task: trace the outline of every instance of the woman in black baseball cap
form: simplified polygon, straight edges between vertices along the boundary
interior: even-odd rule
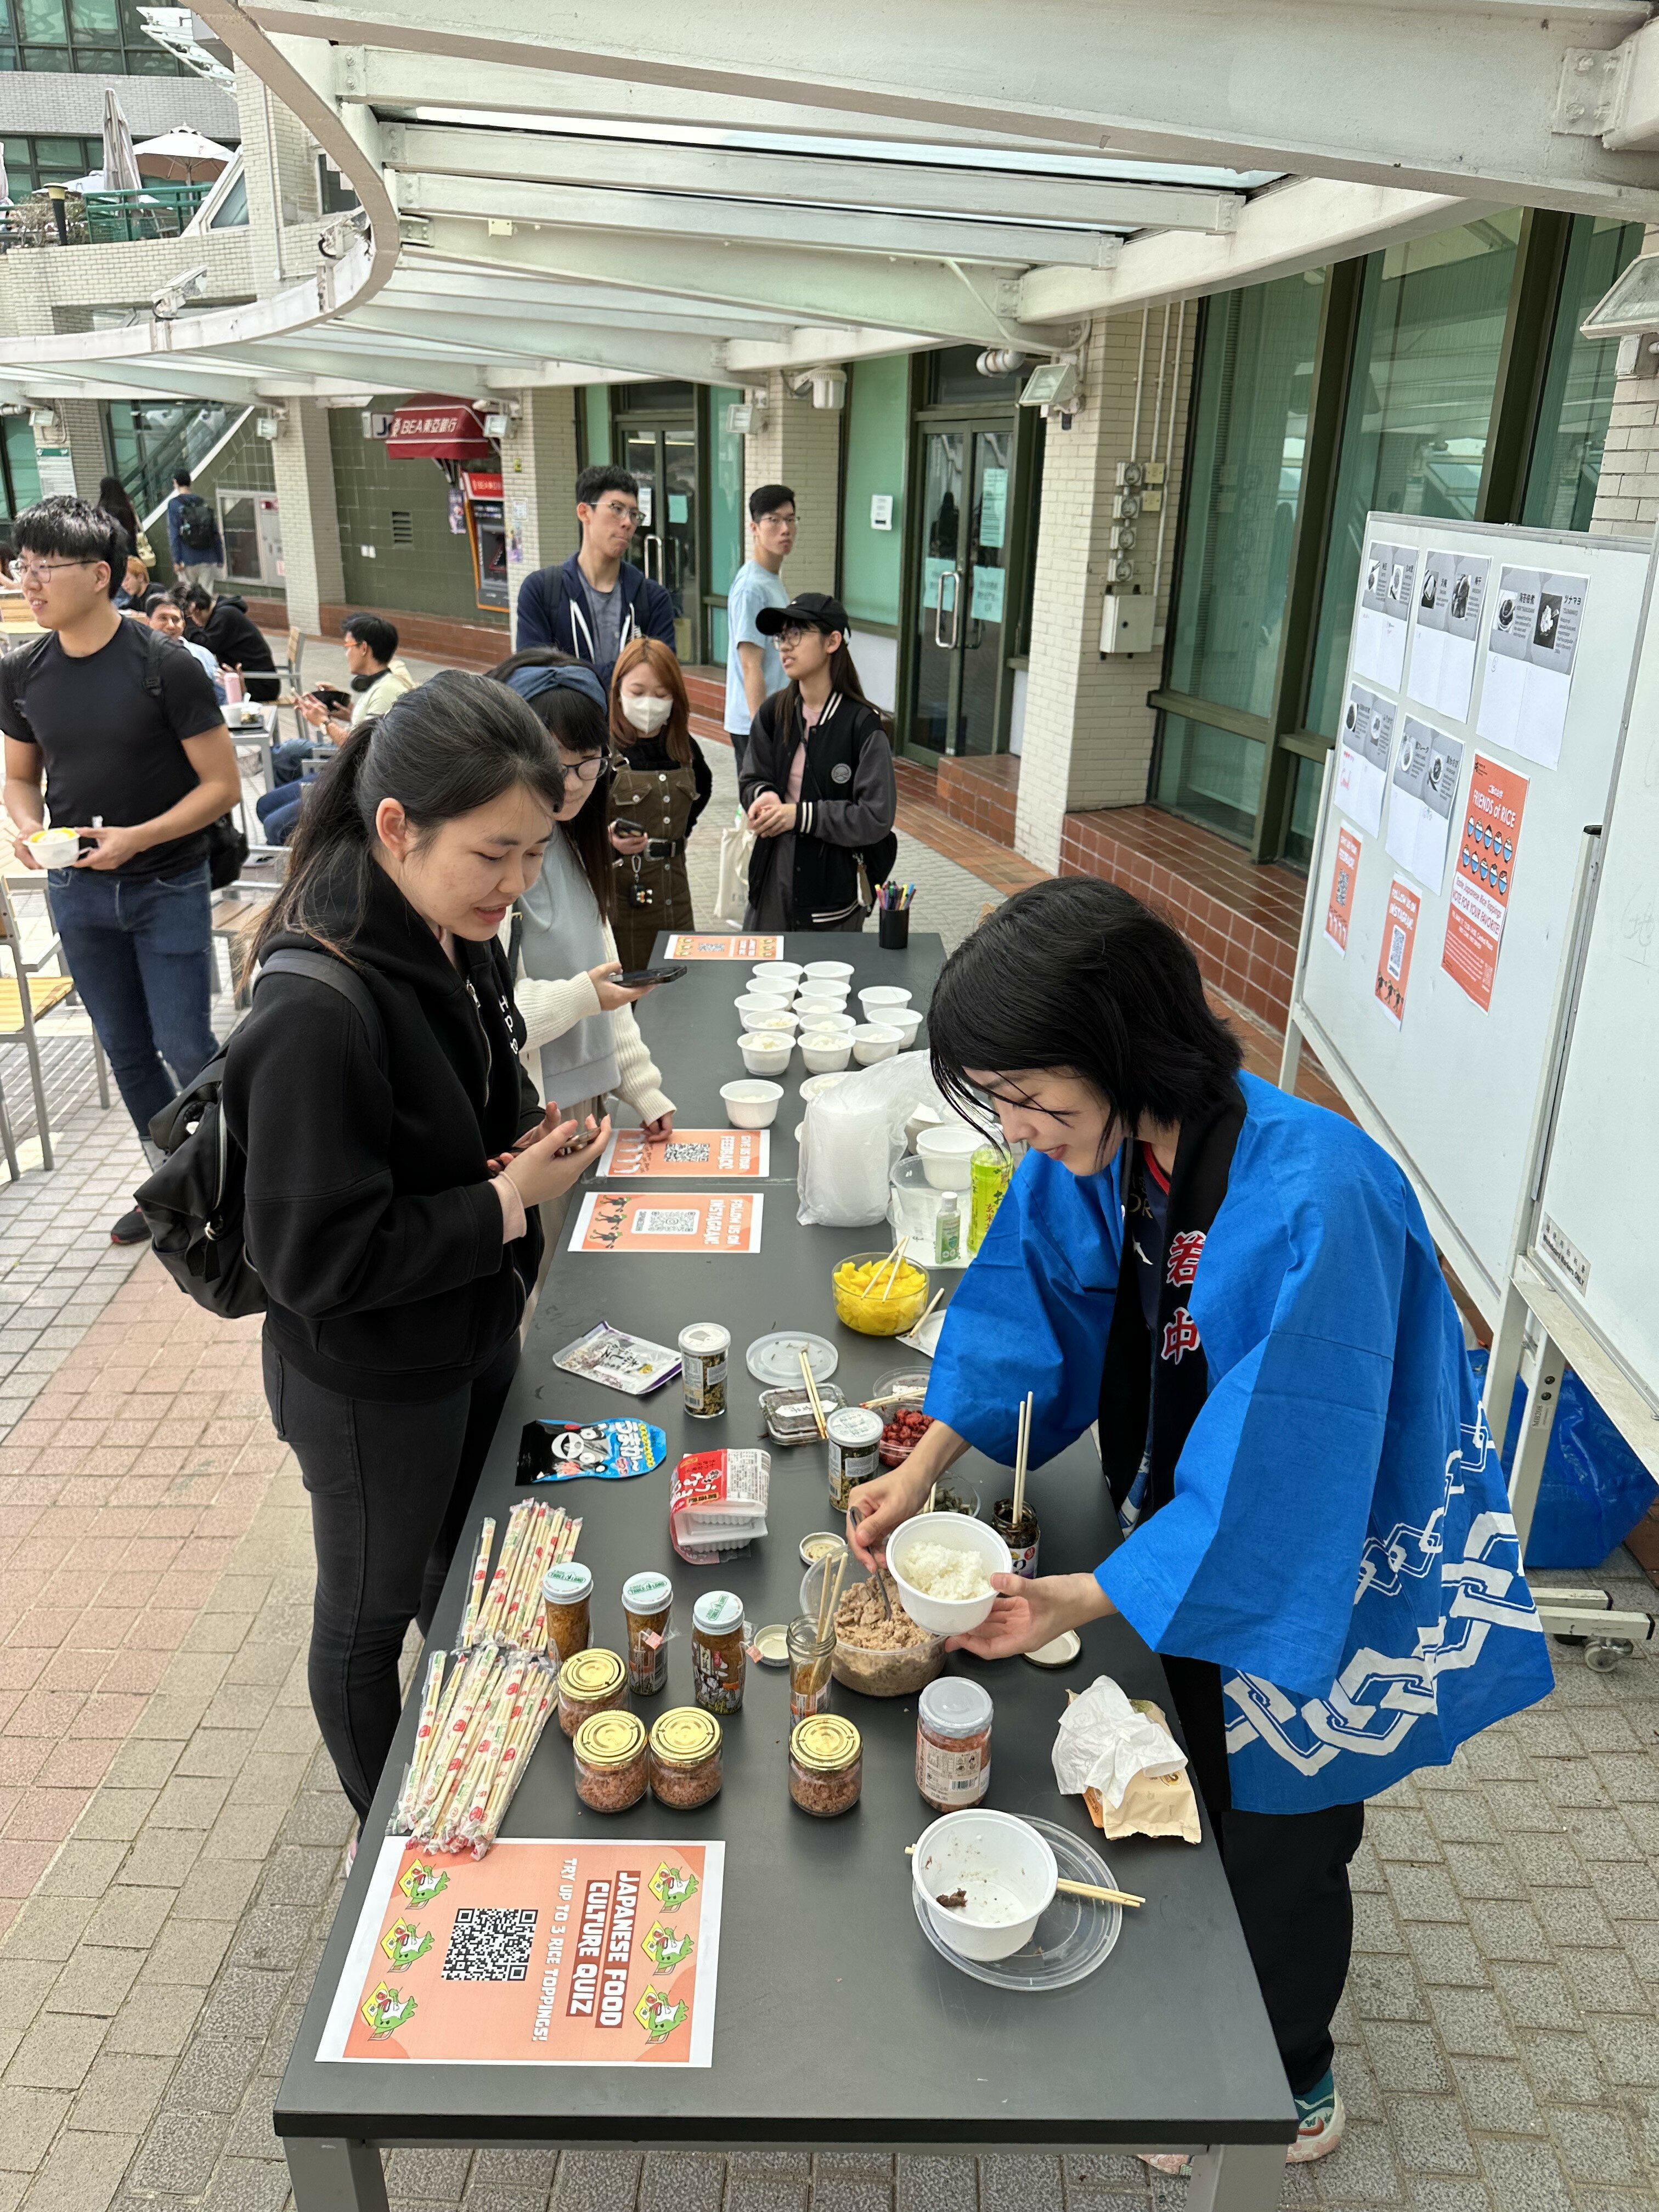
[[[738,788],[757,842],[751,857],[746,929],[861,931],[871,901],[871,886],[886,878],[895,858],[896,786],[890,745],[876,709],[866,699],[847,644],[848,617],[839,602],[827,594],[804,592],[781,609],[763,609],[757,618],[762,632],[776,636],[787,684],[763,702],[752,726]]]

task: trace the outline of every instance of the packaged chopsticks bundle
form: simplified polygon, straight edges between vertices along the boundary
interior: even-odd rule
[[[495,1840],[520,1776],[556,1702],[556,1671],[537,1655],[481,1644],[467,1654],[432,1655],[424,1690],[416,1747],[396,1810],[395,1827],[435,1850],[469,1850],[481,1858]]]
[[[572,1559],[583,1522],[542,1500],[526,1500],[512,1507],[494,1576],[489,1575],[489,1564],[497,1524],[489,1517],[483,1525],[459,1642],[463,1653],[488,1643],[503,1650],[544,1650],[545,1628],[541,1595],[543,1577],[550,1567]]]

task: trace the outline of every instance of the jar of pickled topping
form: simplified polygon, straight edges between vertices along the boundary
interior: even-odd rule
[[[628,1695],[627,1672],[619,1656],[607,1650],[589,1648],[566,1660],[559,1671],[559,1724],[565,1736],[573,1738],[583,1720],[594,1714],[626,1707]]]
[[[829,1485],[831,1504],[837,1511],[847,1511],[853,1489],[876,1478],[880,1468],[878,1451],[884,1425],[880,1414],[861,1406],[848,1406],[830,1414],[826,1421]]]
[[[1012,1573],[1028,1578],[1036,1578],[1041,1531],[1036,1517],[1028,1502],[1017,1528],[1013,1517],[1013,1499],[1010,1498],[996,1501],[992,1512],[992,1526],[1009,1547]]]
[[[616,1711],[591,1715],[577,1728],[573,1743],[575,1788],[581,1802],[598,1813],[622,1813],[640,1802],[647,1791],[648,1775],[647,1735],[642,1721],[632,1712]]]
[[[692,1648],[694,1692],[696,1705],[710,1713],[728,1715],[740,1711],[743,1703],[746,1663],[743,1604],[735,1594],[726,1591],[712,1591],[699,1597],[694,1608]]]
[[[719,1720],[696,1706],[673,1709],[659,1717],[652,1728],[649,1741],[649,1783],[653,1797],[674,1809],[696,1809],[710,1802],[720,1790],[722,1780],[722,1734]]]
[[[981,1685],[963,1677],[940,1676],[927,1686],[919,1698],[916,1741],[916,1782],[924,1802],[943,1814],[977,1805],[988,1789],[993,1701]]]
[[[836,1817],[851,1808],[858,1802],[861,1789],[861,1735],[855,1724],[836,1714],[821,1713],[798,1723],[791,1733],[789,1756],[789,1786],[792,1800],[799,1809],[817,1818]]]
[[[730,1331],[719,1323],[690,1323],[682,1329],[677,1340],[682,1364],[683,1395],[685,1411],[694,1418],[708,1419],[723,1415],[726,1408],[728,1355],[731,1343]]]
[[[835,1626],[829,1624],[821,1638],[815,1618],[805,1614],[791,1622],[787,1636],[790,1681],[790,1715],[792,1724],[829,1709],[831,1701],[832,1662],[837,1641]]]
[[[659,1694],[665,1686],[667,1676],[666,1642],[672,1605],[672,1584],[667,1577],[657,1572],[645,1572],[630,1577],[623,1585],[622,1598],[626,1624],[629,1686],[638,1695]]]
[[[550,1567],[544,1578],[542,1589],[547,1652],[557,1666],[590,1644],[590,1603],[592,1583],[592,1569],[574,1561]]]

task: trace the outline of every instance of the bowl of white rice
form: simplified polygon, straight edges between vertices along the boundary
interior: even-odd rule
[[[895,1531],[885,1545],[887,1564],[900,1590],[905,1611],[919,1626],[945,1635],[964,1633],[979,1626],[990,1613],[996,1595],[989,1577],[1012,1572],[1012,1557],[1003,1539],[987,1522],[959,1515],[937,1512],[913,1516]]]

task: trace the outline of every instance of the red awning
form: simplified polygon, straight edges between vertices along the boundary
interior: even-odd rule
[[[485,434],[481,416],[471,401],[448,395],[425,392],[416,396],[397,408],[386,441],[388,458],[469,463],[495,459],[496,447]]]

